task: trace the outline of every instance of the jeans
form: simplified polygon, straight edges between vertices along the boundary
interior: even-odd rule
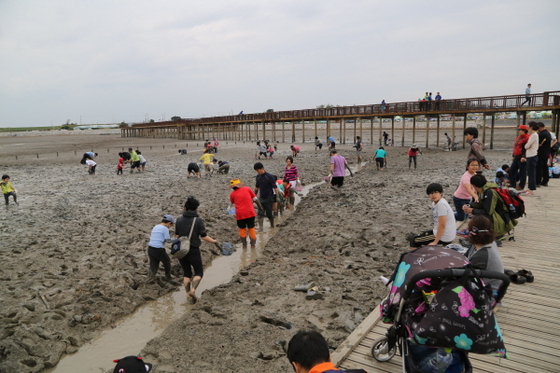
[[[465,205],[470,203],[471,199],[461,199],[454,196],[453,197],[453,202],[456,209],[455,216],[455,220],[458,221],[464,221],[468,215],[463,211],[462,207]]]
[[[527,162],[521,162],[521,159],[514,158],[511,165],[509,173],[510,186],[515,188],[518,180],[519,182],[519,187],[524,190],[527,176]]]
[[[529,190],[533,190],[532,191],[536,190],[536,174],[537,168],[538,158],[539,157],[535,156],[533,157],[527,158],[527,170],[528,178]]]

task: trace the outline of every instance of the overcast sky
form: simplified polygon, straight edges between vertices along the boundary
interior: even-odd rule
[[[312,108],[322,104],[347,105],[418,100],[427,91],[440,91],[444,98],[459,98],[523,93],[527,83],[532,83],[533,93],[560,89],[560,0],[494,1],[421,1],[415,0],[385,1],[217,0],[208,1],[82,0],[0,0],[0,127],[61,125],[67,122],[87,124],[170,119],[176,115],[186,118],[256,112]]]

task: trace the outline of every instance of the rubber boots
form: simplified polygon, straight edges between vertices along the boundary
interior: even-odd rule
[[[247,248],[247,237],[240,237],[240,238],[243,248]]]

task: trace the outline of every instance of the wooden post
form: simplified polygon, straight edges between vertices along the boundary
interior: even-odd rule
[[[416,143],[415,137],[416,135],[416,116],[417,115],[413,116],[413,120],[412,135],[412,143]]]
[[[495,113],[492,113],[491,122],[491,134],[490,145],[490,149],[493,149],[494,130],[495,122]]]
[[[455,142],[455,121],[456,119],[455,114],[452,114],[452,147]]]
[[[326,133],[327,139],[330,135],[331,137],[330,130],[330,119],[327,119],[326,128]]]
[[[425,147],[428,148],[429,148],[429,127],[430,119],[429,115],[426,115],[426,136]]]
[[[373,141],[374,125],[374,117],[371,118],[370,127],[370,142],[372,146],[374,142]]]
[[[395,132],[394,125],[395,121],[395,117],[393,115],[391,118],[391,143],[394,147],[395,142],[394,140]]]
[[[345,138],[343,136],[343,125],[344,119],[342,118],[340,118],[340,124],[339,131],[340,137],[339,135],[340,142],[341,144],[345,144]]]
[[[302,143],[305,143],[305,120],[302,120]]]
[[[381,117],[379,117],[380,122],[379,129],[379,146],[380,146],[384,143],[382,142],[383,140],[382,130],[383,124],[383,118]]]
[[[282,124],[282,141],[284,144],[285,140],[285,122],[283,119]]]
[[[483,127],[482,132],[482,140],[483,146],[486,142],[486,115],[487,114],[483,113],[483,119],[482,123]]]
[[[464,115],[463,130],[463,137],[462,135],[463,141],[463,149],[465,149],[466,145],[466,139],[464,135],[464,131],[466,130],[467,126],[467,121],[468,117],[466,112]]]
[[[437,119],[437,128],[436,143],[436,147],[438,147],[439,149],[440,143],[440,114],[438,114]]]
[[[292,130],[291,143],[295,143],[295,137],[296,139],[295,130],[295,122],[296,121],[292,120]]]
[[[318,137],[318,129],[317,120],[315,117],[314,122],[314,133],[315,135],[313,136]]]
[[[406,121],[406,117],[403,116],[402,119],[402,129],[401,142],[401,146],[403,146],[404,148],[405,140],[405,131]]]

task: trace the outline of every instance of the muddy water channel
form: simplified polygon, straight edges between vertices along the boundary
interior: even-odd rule
[[[189,311],[192,306],[187,302],[184,290],[182,286],[174,292],[161,297],[140,307],[132,314],[124,318],[113,329],[104,331],[88,344],[84,345],[76,354],[64,356],[54,368],[45,371],[45,373],[102,373],[114,367],[113,359],[139,353],[148,341],[158,336],[174,319],[175,315],[179,316]],[[214,259],[210,266],[205,268],[204,277],[197,290],[198,294],[202,296],[204,291],[230,281],[235,274],[258,258],[269,240],[277,233],[278,228],[270,228],[266,218],[264,231],[258,231],[256,249],[242,249],[240,244],[236,246],[236,250],[231,256],[222,256]],[[315,186],[321,183],[306,185],[296,197],[295,206]],[[276,221],[279,223],[284,219],[280,216]],[[286,212],[285,217],[289,216],[290,212]]]

